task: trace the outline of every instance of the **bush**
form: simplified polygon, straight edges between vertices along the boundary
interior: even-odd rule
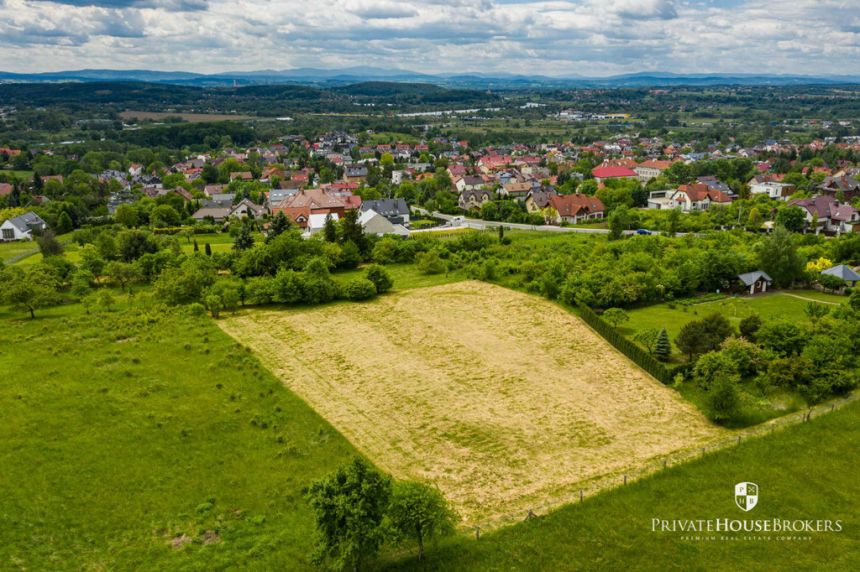
[[[377,293],[381,294],[390,290],[393,286],[393,280],[385,268],[377,264],[373,264],[368,266],[365,273],[365,277],[375,285],[376,291]]]
[[[739,412],[740,402],[740,397],[736,382],[728,376],[720,376],[715,380],[707,400],[708,413],[711,419],[718,423],[725,424],[735,420]]]
[[[376,296],[377,292],[375,284],[371,281],[365,278],[359,278],[352,280],[346,285],[345,292],[345,297],[350,300],[356,301],[361,300],[366,300]]]
[[[425,274],[439,274],[445,271],[445,264],[439,254],[438,250],[435,249],[419,254],[416,257],[418,269]]]

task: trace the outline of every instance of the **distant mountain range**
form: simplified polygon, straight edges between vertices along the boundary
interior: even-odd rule
[[[334,86],[369,81],[428,83],[448,87],[479,89],[641,87],[698,86],[719,85],[765,85],[860,84],[860,75],[828,76],[775,75],[763,74],[679,74],[659,72],[644,72],[604,77],[571,76],[567,77],[531,76],[500,73],[425,74],[406,70],[365,67],[353,67],[340,69],[301,68],[288,70],[268,70],[206,74],[144,70],[99,70],[91,69],[27,74],[6,72],[0,72],[0,83],[21,82],[58,82],[133,81],[194,86],[266,85],[289,84]]]

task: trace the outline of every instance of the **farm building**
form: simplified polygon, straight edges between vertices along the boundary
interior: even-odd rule
[[[764,271],[755,271],[739,275],[738,278],[742,285],[748,290],[749,294],[764,293],[772,285],[773,281],[771,277]]]

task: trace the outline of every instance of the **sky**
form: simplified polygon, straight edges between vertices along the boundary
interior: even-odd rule
[[[473,72],[560,76],[601,76],[644,71],[687,73],[739,72],[814,75],[855,75],[860,73],[860,0],[341,0],[0,0],[0,70],[18,72],[60,71],[86,68],[175,70],[208,73],[308,67],[333,68],[368,66],[430,73]]]

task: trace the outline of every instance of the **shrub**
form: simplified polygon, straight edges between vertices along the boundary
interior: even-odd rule
[[[390,290],[393,286],[393,281],[389,274],[383,266],[377,264],[373,264],[368,266],[365,273],[365,277],[375,285],[377,293],[381,294]]]
[[[739,412],[740,402],[740,397],[736,382],[728,376],[720,376],[714,380],[713,386],[708,396],[707,405],[709,417],[715,422],[724,424],[735,420]]]
[[[439,274],[445,271],[445,264],[439,254],[438,250],[435,249],[419,254],[416,257],[418,269],[425,274]]]
[[[377,290],[375,284],[371,281],[365,278],[358,278],[350,281],[346,286],[345,291],[345,295],[347,299],[356,301],[369,299],[373,297],[377,294]]]

